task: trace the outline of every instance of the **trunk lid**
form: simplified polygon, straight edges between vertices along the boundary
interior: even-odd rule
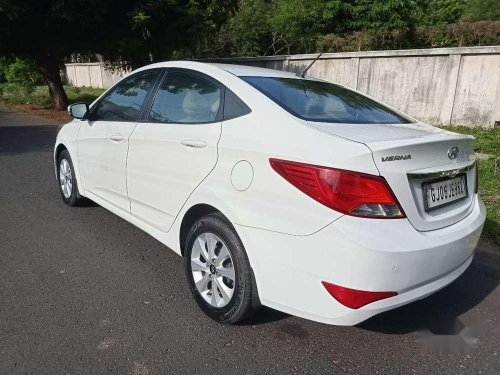
[[[374,161],[381,175],[386,179],[402,207],[408,219],[415,228],[420,231],[430,231],[451,225],[461,220],[470,213],[474,196],[475,178],[475,156],[473,150],[473,137],[454,133],[420,123],[394,125],[380,124],[344,124],[318,123],[310,122],[309,124],[317,129],[330,134],[364,144],[372,151]],[[452,178],[465,175],[466,198],[432,209],[426,209],[426,198],[424,194],[424,184],[431,182],[447,181]],[[458,147],[457,157],[448,157],[449,150],[455,151]]]

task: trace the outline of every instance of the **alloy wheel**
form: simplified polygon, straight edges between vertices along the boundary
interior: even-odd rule
[[[231,300],[235,290],[236,282],[234,265],[230,251],[221,239],[216,234],[206,232],[199,235],[194,242],[191,253],[191,271],[197,290],[207,303],[216,308],[221,308],[227,305]]]
[[[59,179],[62,193],[65,198],[68,199],[71,197],[73,183],[71,167],[69,163],[66,159],[62,159],[60,163],[59,172]]]

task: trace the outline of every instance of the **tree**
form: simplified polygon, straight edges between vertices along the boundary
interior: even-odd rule
[[[493,20],[500,20],[500,0],[470,0],[466,10],[465,11],[463,16],[463,20],[468,21]]]
[[[223,28],[221,39],[234,47],[230,52],[239,55],[274,54],[283,52],[294,53],[313,52],[316,48],[318,38],[326,34],[343,34],[357,31],[378,30],[398,30],[406,33],[413,28],[416,4],[415,0],[241,0],[239,9]]]
[[[238,9],[233,16],[226,20],[216,38],[216,50],[211,51],[212,56],[216,55],[223,56],[240,56],[265,55],[268,49],[275,53],[279,49],[273,49],[273,30],[270,24],[269,19],[275,8],[275,4],[271,1],[265,0],[240,0]]]
[[[209,17],[217,13],[208,9],[214,9],[218,3],[228,3],[222,0],[29,0],[0,0],[0,54],[31,59],[37,64],[47,85],[55,108],[61,110],[67,106],[68,100],[62,84],[59,72],[64,58],[74,53],[92,54],[98,53],[113,61],[126,61],[133,66],[172,56],[175,49],[180,49],[193,45],[196,36],[202,33]]]
[[[419,0],[418,3],[416,18],[417,23],[421,26],[429,26],[447,24],[457,22],[463,15],[470,1],[468,0]]]
[[[409,31],[414,25],[414,16],[416,8],[416,2],[413,0],[355,0],[350,3],[348,12],[350,16],[346,23],[346,27],[349,31],[386,30],[392,30]]]

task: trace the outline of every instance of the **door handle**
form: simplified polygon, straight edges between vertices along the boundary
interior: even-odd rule
[[[120,142],[124,140],[124,136],[122,134],[118,133],[112,135],[108,138],[110,139],[117,142]]]
[[[207,146],[207,143],[203,141],[199,140],[189,139],[187,140],[183,140],[182,139],[181,144],[187,147],[194,148],[203,148]]]

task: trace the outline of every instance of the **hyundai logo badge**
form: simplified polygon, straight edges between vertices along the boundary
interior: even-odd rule
[[[452,160],[457,158],[459,153],[459,148],[455,146],[448,150],[448,158]]]

